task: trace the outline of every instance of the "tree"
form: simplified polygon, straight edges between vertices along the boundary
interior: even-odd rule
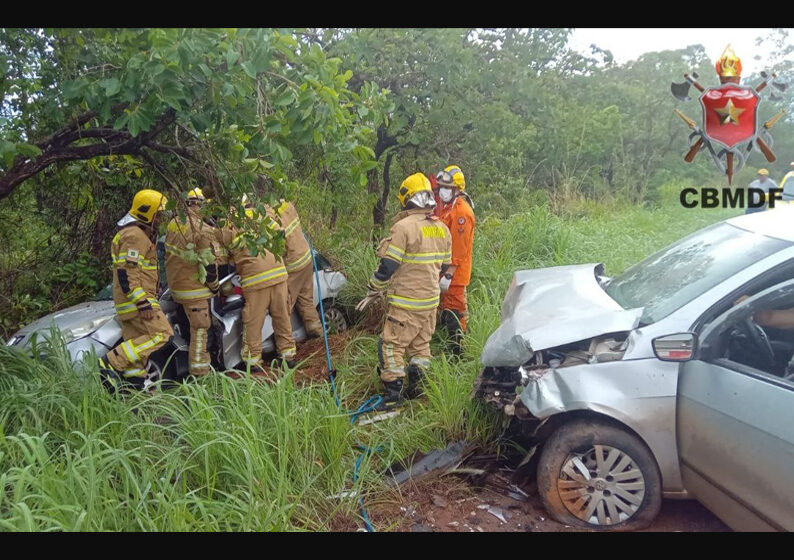
[[[330,58],[317,46],[303,41],[299,32],[269,29],[203,29],[95,30],[59,29],[51,30],[4,30],[0,60],[2,96],[0,199],[7,197],[19,184],[54,164],[113,155],[129,155],[141,160],[177,192],[179,183],[161,158],[214,179],[226,190],[243,192],[256,173],[266,173],[280,183],[285,181],[284,170],[296,147],[310,145],[324,153],[351,153],[356,163],[349,171],[356,181],[372,157],[371,143],[373,127],[380,124],[383,92],[371,83],[362,84],[355,93],[345,87],[353,72],[340,72],[340,59]]]

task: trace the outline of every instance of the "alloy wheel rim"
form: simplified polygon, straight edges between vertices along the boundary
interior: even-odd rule
[[[340,310],[332,308],[325,310],[325,320],[327,331],[338,333],[342,332],[346,330],[346,321]]]
[[[557,481],[557,487],[561,500],[568,511],[582,521],[597,526],[609,526],[628,521],[639,509],[645,496],[645,482],[641,471],[632,457],[620,449],[605,445],[594,445],[585,451],[570,454],[562,465]]]

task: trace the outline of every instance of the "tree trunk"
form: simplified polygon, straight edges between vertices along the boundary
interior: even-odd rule
[[[385,224],[386,209],[389,195],[390,193],[390,166],[393,158],[394,152],[392,151],[387,154],[384,164],[383,179],[383,185],[380,197],[373,210],[373,220],[376,227],[382,228]]]

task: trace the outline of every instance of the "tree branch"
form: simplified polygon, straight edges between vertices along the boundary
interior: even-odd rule
[[[154,138],[175,120],[176,112],[172,109],[168,109],[149,130],[133,138],[127,131],[116,131],[107,127],[80,131],[80,135],[76,135],[75,127],[79,127],[93,117],[90,112],[82,115],[69,127],[65,127],[48,138],[41,155],[32,159],[19,157],[11,168],[0,176],[0,201],[7,196],[21,183],[57,162],[92,159],[99,156],[120,155],[140,155],[140,151],[143,146],[149,146]],[[80,138],[100,138],[103,142],[84,146],[70,146],[69,144]],[[162,151],[168,147],[157,144],[157,150]],[[176,150],[168,149],[175,153],[180,153]]]

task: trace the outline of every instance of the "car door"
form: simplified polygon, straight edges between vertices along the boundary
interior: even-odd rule
[[[794,530],[794,399],[794,382],[768,372],[725,358],[726,338],[734,327],[760,309],[778,309],[794,307],[794,281],[788,281],[767,289],[726,312],[704,328],[700,335],[700,348],[693,360],[682,364],[679,377],[676,418],[678,447],[683,482],[686,489],[731,527],[740,530]]]

